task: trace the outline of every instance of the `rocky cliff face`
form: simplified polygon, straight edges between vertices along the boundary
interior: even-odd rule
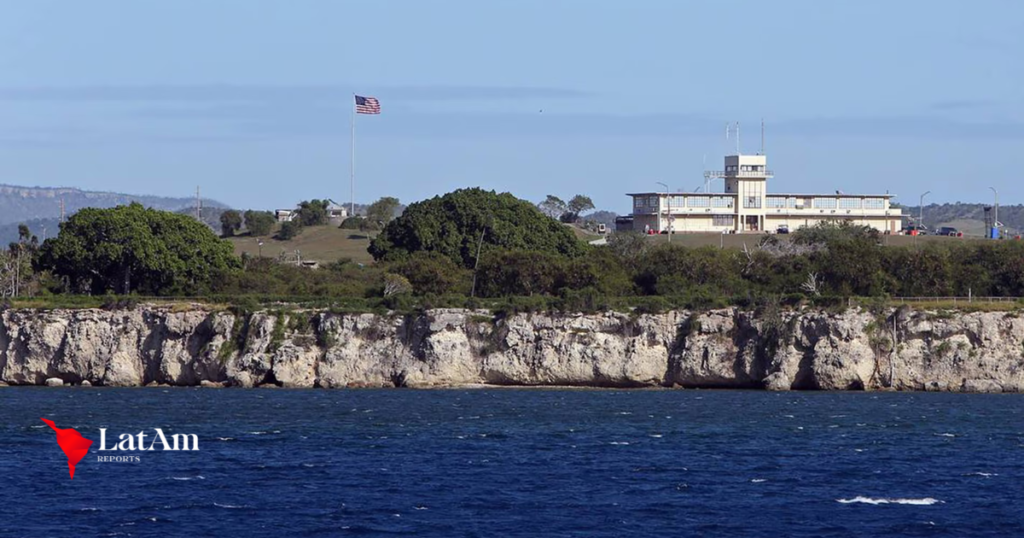
[[[472,385],[568,385],[614,387],[672,386],[695,387],[845,390],[879,389],[1004,392],[1024,392],[1024,319],[1004,312],[944,314],[903,310],[874,314],[855,308],[836,314],[818,310],[756,312],[728,309],[699,313],[679,311],[655,315],[604,314],[586,315],[520,314],[497,318],[488,313],[460,310],[433,310],[421,315],[335,314],[315,311],[265,312],[242,316],[195,306],[188,309],[147,306],[126,311],[9,309],[0,314],[0,380],[11,385],[41,385],[53,377],[70,384],[137,386],[149,384],[311,387],[419,387]]]

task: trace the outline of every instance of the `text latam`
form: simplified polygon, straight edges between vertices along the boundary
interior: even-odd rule
[[[121,434],[117,443],[108,447],[106,437],[106,428],[100,428],[100,451],[148,451],[159,450],[168,451],[199,450],[197,434],[174,434],[170,436],[171,443],[168,438],[160,428],[154,428],[151,442],[147,447],[146,443],[147,435],[141,431],[136,434]]]

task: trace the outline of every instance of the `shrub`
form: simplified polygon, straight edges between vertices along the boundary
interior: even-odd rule
[[[296,220],[283,223],[277,234],[277,238],[281,240],[289,240],[297,236],[302,232],[303,226],[301,222]]]

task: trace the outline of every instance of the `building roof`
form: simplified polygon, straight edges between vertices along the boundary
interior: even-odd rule
[[[682,192],[669,193],[667,192],[642,192],[640,193],[627,193],[627,196],[659,195],[660,196],[727,196],[734,197],[737,195],[733,193],[704,193]]]
[[[328,210],[344,210],[347,209],[343,206],[332,200],[328,199],[328,204],[326,208]]]
[[[896,196],[892,194],[849,194],[845,193],[831,194],[822,194],[778,193],[767,193],[766,196],[789,197],[823,197],[846,198],[892,198]]]
[[[897,195],[892,194],[832,194],[828,193],[810,194],[779,193],[769,192],[764,195],[770,197],[828,198],[892,198]],[[734,193],[704,193],[682,192],[668,193],[670,192],[642,192],[638,193],[627,193],[626,196],[643,196],[647,195],[668,196],[726,196],[733,197],[738,196]]]

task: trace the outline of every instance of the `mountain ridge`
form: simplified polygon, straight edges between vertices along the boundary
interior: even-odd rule
[[[87,207],[105,208],[135,202],[157,209],[172,211],[194,206],[195,198],[187,197],[170,197],[140,194],[131,194],[108,191],[94,191],[71,187],[52,187],[24,186],[5,183],[0,183],[0,225],[21,223],[33,220],[55,219],[61,217],[61,200],[63,200],[65,216]],[[218,208],[227,208],[227,204],[203,197],[202,201],[203,207]]]

